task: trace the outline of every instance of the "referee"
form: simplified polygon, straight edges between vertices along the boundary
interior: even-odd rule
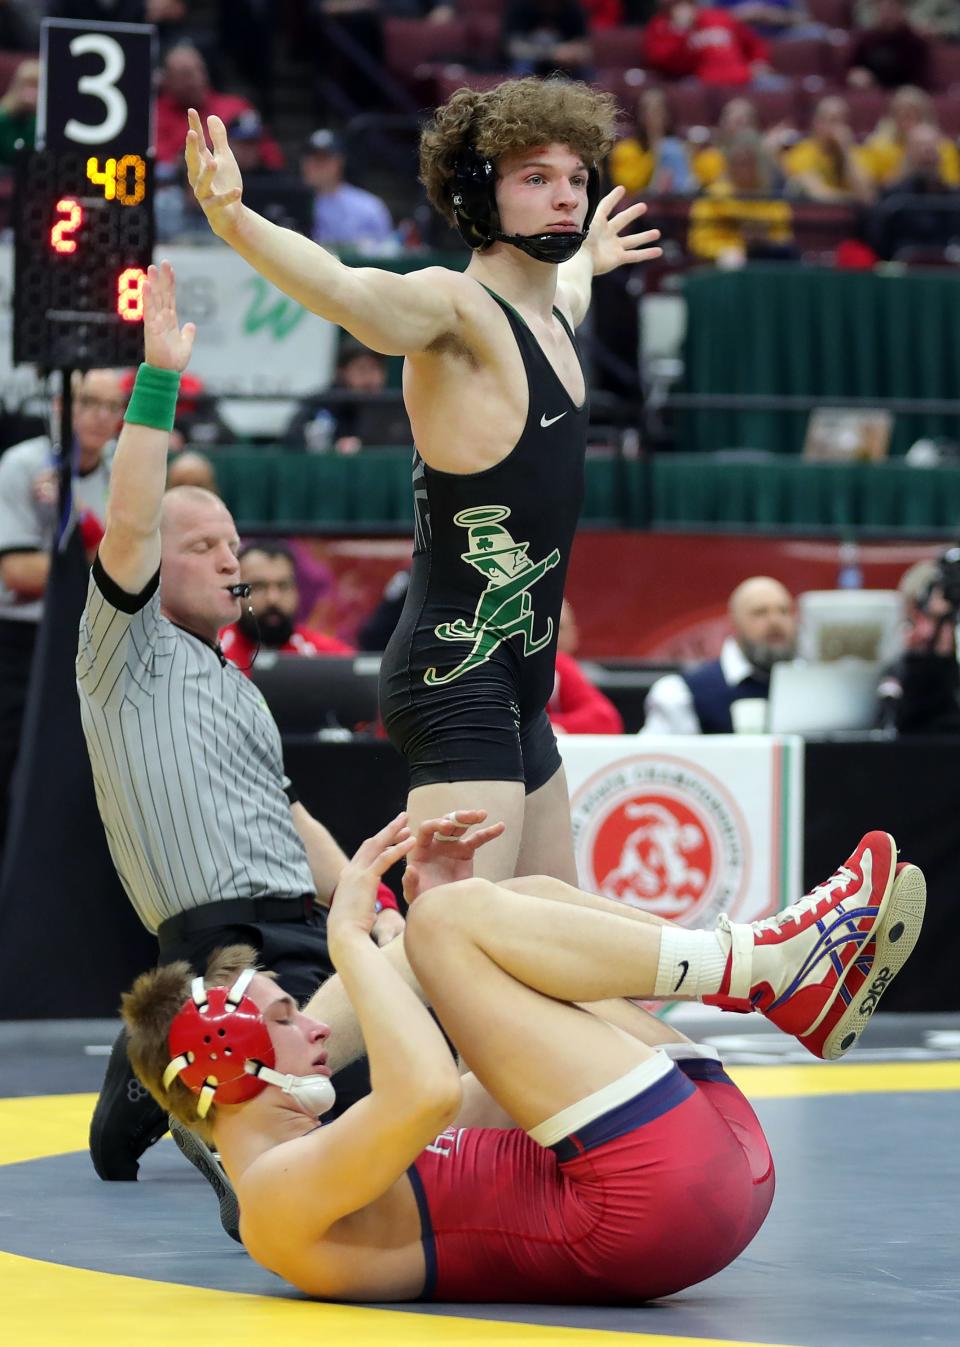
[[[258,690],[219,650],[218,631],[239,617],[238,537],[232,515],[215,495],[197,487],[179,487],[165,493],[167,454],[181,372],[188,362],[195,334],[194,324],[177,325],[174,271],[165,263],[150,267],[144,291],[145,362],[137,374],[114,461],[105,532],[93,568],[80,630],[76,669],[81,713],[101,816],[114,865],[139,918],[158,938],[160,964],[184,959],[200,973],[213,949],[239,942],[251,944],[291,997],[305,1001],[333,971],[326,944],[326,911],[346,858],[326,829],[299,803],[284,770],[279,731]],[[91,1126],[89,1150],[102,1179],[135,1180],[140,1154],[167,1130],[167,1119],[132,1074],[122,1033],[113,1048]],[[404,927],[391,891],[383,886],[374,938],[384,945]],[[363,1062],[336,1077],[340,1111],[370,1087]]]

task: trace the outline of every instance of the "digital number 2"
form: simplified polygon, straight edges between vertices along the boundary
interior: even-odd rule
[[[57,202],[56,209],[58,213],[66,217],[55,224],[51,230],[50,241],[55,251],[62,254],[73,254],[77,248],[77,240],[71,237],[82,225],[84,217],[83,209],[79,202],[70,198],[63,198]]]

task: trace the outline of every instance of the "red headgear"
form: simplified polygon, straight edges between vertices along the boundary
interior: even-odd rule
[[[194,978],[191,989],[191,999],[184,1004],[171,1025],[168,1042],[172,1058],[164,1072],[163,1084],[166,1089],[177,1076],[199,1097],[198,1115],[205,1117],[212,1103],[235,1104],[247,1101],[262,1091],[268,1083],[254,1073],[259,1066],[271,1068],[275,1065],[275,1053],[267,1026],[256,1004],[244,994],[256,971],[250,968],[242,972],[230,989],[221,987],[205,988],[202,977]]]

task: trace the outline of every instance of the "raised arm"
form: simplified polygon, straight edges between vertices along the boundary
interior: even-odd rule
[[[437,338],[458,329],[461,322],[455,299],[456,277],[443,268],[429,268],[403,276],[379,269],[347,267],[334,255],[298,233],[274,225],[242,204],[242,179],[221,119],[213,115],[206,120],[209,145],[198,114],[190,109],[185,154],[189,181],[214,233],[253,266],[267,280],[312,311],[348,330],[367,346],[386,355],[412,355],[425,351]]]
[[[176,311],[175,277],[169,262],[163,261],[159,268],[151,264],[144,287],[144,335],[145,361],[138,373],[113,462],[105,532],[99,548],[100,561],[110,578],[126,592],[137,595],[155,575],[160,563],[160,511],[165,488],[169,440],[173,422],[180,374],[188,363],[196,330],[191,322],[179,328]]]
[[[268,1199],[276,1220],[304,1221],[304,1193],[309,1192],[309,1220],[314,1229],[328,1229],[333,1222],[381,1196],[401,1176],[423,1148],[455,1118],[461,1102],[461,1086],[456,1066],[439,1029],[401,976],[370,939],[378,881],[389,867],[412,847],[413,841],[402,814],[373,838],[364,843],[342,873],[328,924],[329,951],[361,1026],[370,1066],[371,1093],[347,1110],[343,1117],[298,1141],[301,1159],[292,1170],[285,1147],[279,1147],[257,1166],[255,1200]],[[329,1048],[333,1050],[338,1030],[334,1026]]]

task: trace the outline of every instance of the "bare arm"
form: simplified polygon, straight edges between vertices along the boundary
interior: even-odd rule
[[[127,420],[121,432],[112,469],[105,533],[99,549],[101,562],[111,579],[129,594],[139,594],[157,571],[160,561],[160,515],[166,480],[169,432]],[[145,363],[156,371],[180,373],[187,365],[195,332],[193,324],[178,327],[175,303],[175,281],[171,265],[164,260],[159,269],[151,264],[144,288],[144,325]]]
[[[38,551],[9,553],[0,559],[0,578],[5,586],[25,602],[40,597],[45,593],[49,575],[50,563],[50,554]]]
[[[328,908],[341,873],[347,862],[347,858],[328,830],[306,810],[299,801],[291,804],[291,817],[306,849],[308,862],[317,892],[317,898],[322,906]]]
[[[295,1166],[296,1192],[291,1196],[289,1182],[281,1185],[288,1201],[297,1200],[293,1219],[302,1222],[303,1186],[315,1181],[309,1222],[314,1229],[327,1229],[334,1221],[378,1198],[401,1176],[420,1150],[452,1121],[460,1105],[461,1087],[456,1067],[442,1034],[387,956],[370,940],[378,879],[413,845],[402,814],[361,848],[343,870],[328,925],[329,949],[344,989],[355,1010],[370,1064],[371,1092],[339,1120],[296,1142],[303,1160]],[[290,1163],[281,1156],[287,1146],[271,1152],[289,1173]],[[336,1032],[329,1039],[329,1049],[335,1048]],[[328,1066],[336,1066],[328,1051]]]
[[[645,203],[636,203],[611,218],[613,207],[624,197],[624,187],[616,187],[600,201],[584,245],[575,256],[558,267],[558,301],[569,310],[575,327],[582,322],[589,308],[593,278],[612,270],[621,265],[645,261],[660,256],[663,249],[653,245],[660,235],[657,229],[620,235],[647,211]]]
[[[345,328],[366,345],[386,355],[413,355],[424,351],[440,336],[458,329],[461,321],[453,291],[459,278],[442,268],[430,268],[403,276],[375,268],[351,268],[310,239],[275,225],[242,205],[242,179],[229,145],[223,121],[212,115],[206,123],[213,149],[209,148],[198,114],[190,110],[185,152],[189,181],[214,233],[268,280],[310,310]]]

